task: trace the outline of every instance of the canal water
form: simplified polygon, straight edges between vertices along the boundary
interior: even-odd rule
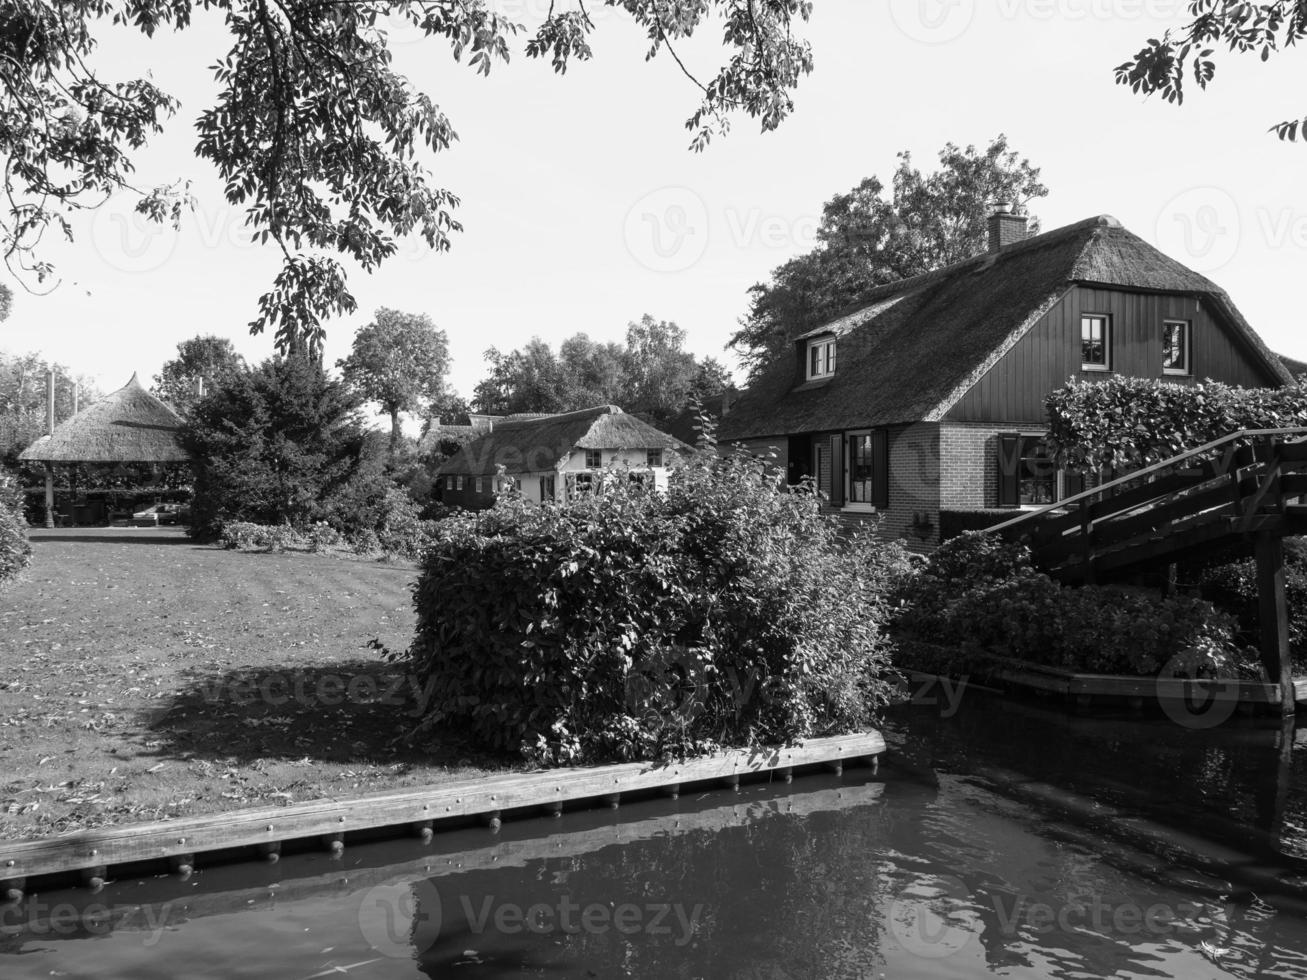
[[[1242,719],[1207,728],[1201,719],[1166,715],[1076,716],[1060,705],[1003,702],[978,691],[944,691],[894,711],[884,725],[890,750],[880,767],[721,790],[507,823],[496,836],[481,828],[440,833],[432,844],[399,839],[352,846],[337,861],[324,854],[288,855],[275,865],[245,864],[203,869],[186,881],[168,877],[110,882],[98,896],[78,890],[38,894],[0,912],[0,979],[78,977],[183,980],[191,978],[745,978],[1180,977],[1307,977],[1307,745],[1274,723]]]

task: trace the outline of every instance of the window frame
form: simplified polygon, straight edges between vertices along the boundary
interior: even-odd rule
[[[1013,431],[998,433],[997,449],[999,454],[998,465],[1000,467],[997,508],[1021,511],[1034,511],[1059,504],[1067,497],[1072,495],[1067,492],[1067,470],[1055,466],[1047,476],[1051,476],[1051,500],[1046,502],[1023,502],[1021,493],[1026,460],[1042,458],[1026,452],[1027,443],[1036,445],[1047,442],[1047,432]],[[1005,438],[1016,439],[1015,469],[1011,475],[1013,502],[1004,502],[1004,475],[1001,470],[1004,465],[1002,443]],[[1037,477],[1032,474],[1032,480]]]
[[[874,501],[876,493],[875,482],[875,457],[876,451],[874,430],[869,429],[847,431],[843,434],[844,480],[844,510],[854,512],[877,513]],[[854,500],[853,488],[855,483],[853,473],[855,457],[854,442],[860,439],[865,439],[867,452],[869,456],[869,476],[864,480],[857,482],[866,484],[867,500]]]
[[[584,461],[587,469],[603,469],[602,450],[584,449]]]
[[[1164,376],[1192,376],[1192,321],[1178,318],[1165,318],[1163,322],[1162,345],[1162,372]],[[1181,331],[1183,356],[1183,367],[1167,367],[1166,360],[1169,347],[1168,342],[1168,332],[1171,327],[1180,327]]]
[[[483,477],[478,476],[474,478],[473,492],[479,494],[484,493],[484,486]]]
[[[1112,368],[1112,319],[1109,314],[1085,312],[1080,315],[1080,334],[1079,338],[1081,371],[1088,372],[1110,372]],[[1088,321],[1097,321],[1102,324],[1103,332],[1102,340],[1103,350],[1103,363],[1089,362],[1085,358],[1085,329]]]
[[[461,474],[456,477],[456,490],[460,491],[464,491],[464,478]]]
[[[807,344],[805,358],[805,375],[807,380],[823,380],[834,376],[837,365],[837,339],[829,334],[819,338],[810,339]],[[821,366],[820,370],[814,369],[814,355],[818,355]]]
[[[660,468],[664,466],[664,452],[662,448],[646,449],[646,465],[651,468]]]

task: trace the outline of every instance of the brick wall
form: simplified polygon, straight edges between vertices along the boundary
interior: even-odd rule
[[[940,424],[941,480],[940,506],[947,510],[979,510],[996,507],[998,499],[998,433],[1015,431],[1012,426],[945,422]]]

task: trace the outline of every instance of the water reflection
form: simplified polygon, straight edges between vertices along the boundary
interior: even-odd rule
[[[206,870],[187,883],[170,878],[112,884],[98,897],[79,892],[39,895],[0,917],[0,977],[227,977],[657,977],[792,978],[827,977],[1307,977],[1307,871],[1300,768],[1305,750],[1279,729],[1251,725],[1195,732],[1162,720],[1067,718],[1062,712],[973,698],[949,719],[919,708],[898,713],[886,725],[895,758],[877,777],[866,770],[801,778],[791,787],[766,785],[565,815],[562,820],[509,823],[497,839],[481,829],[441,834],[431,846],[398,840],[349,848],[342,863],[318,855]]]

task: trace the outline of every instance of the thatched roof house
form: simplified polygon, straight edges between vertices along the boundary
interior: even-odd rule
[[[533,417],[517,416],[494,420],[493,428],[467,444],[438,469],[444,502],[475,508],[494,503],[494,479],[502,466],[506,475],[515,479],[528,497],[535,499],[555,499],[557,487],[577,486],[577,479],[614,462],[649,471],[659,486],[666,482],[666,469],[672,458],[691,451],[683,442],[610,404],[568,413]]]
[[[135,374],[125,386],[96,402],[56,427],[53,435],[43,436],[21,454],[20,460],[51,463],[186,463],[191,458],[178,442],[182,419],[169,406],[143,388]]]
[[[1004,518],[1003,510],[1051,503],[1075,493],[1083,477],[1050,467],[1043,443],[1046,395],[1072,378],[1088,382],[1119,375],[1185,384],[1206,378],[1246,387],[1278,387],[1292,382],[1291,374],[1259,337],[1220,286],[1158,250],[1105,214],[1036,236],[1027,236],[1026,218],[1002,209],[990,218],[988,252],[924,275],[869,289],[860,306],[795,338],[791,356],[780,358],[722,416],[718,438],[777,458],[792,482],[811,479],[846,521],[875,520],[885,536],[905,536],[925,550],[957,528],[986,526]]]

